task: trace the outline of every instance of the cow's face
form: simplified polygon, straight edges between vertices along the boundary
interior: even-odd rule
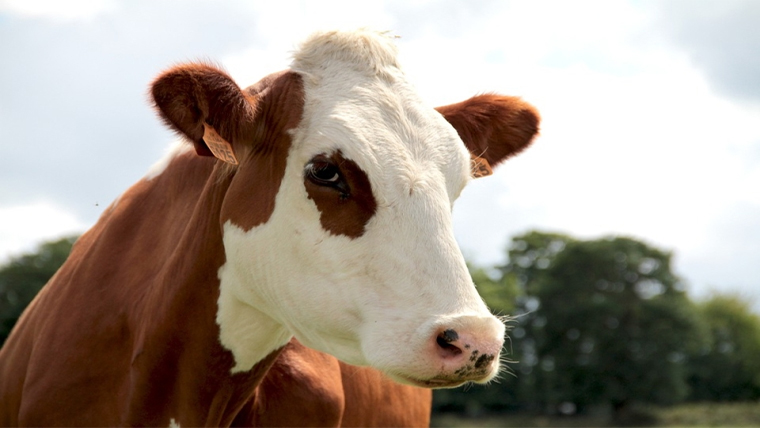
[[[175,115],[161,97],[176,101],[179,75],[190,72],[196,82],[214,69],[197,65],[171,71],[154,84],[154,96],[167,121],[189,136],[201,153],[211,137],[229,141],[238,163],[226,194],[221,217],[227,262],[219,271],[221,286],[219,320],[222,343],[236,355],[235,371],[246,370],[294,334],[302,343],[353,364],[374,366],[402,382],[431,387],[455,386],[466,381],[487,381],[497,373],[505,326],[489,312],[475,289],[453,234],[451,216],[453,203],[471,177],[471,151],[495,163],[525,147],[537,130],[538,119],[531,107],[511,97],[483,96],[437,110],[424,106],[395,63],[395,51],[387,38],[370,33],[324,33],[309,40],[295,56],[293,70],[272,76],[242,92],[222,72],[191,91],[209,99],[195,106],[201,120],[189,127],[177,124],[193,114]]]

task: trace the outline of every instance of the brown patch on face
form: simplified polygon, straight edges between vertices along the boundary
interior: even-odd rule
[[[344,157],[341,152],[337,150],[334,154],[316,156],[306,165],[304,173],[304,184],[309,198],[313,200],[320,212],[320,221],[323,228],[334,235],[343,235],[353,239],[364,235],[366,225],[376,212],[377,206],[367,174],[353,161]]]
[[[302,117],[304,93],[301,76],[291,71],[269,75],[260,82],[244,91],[256,101],[256,112],[255,121],[251,134],[246,137],[245,144],[241,145],[243,153],[231,184],[227,192],[221,215],[222,224],[228,220],[246,230],[267,222],[274,210],[275,200],[284,176],[288,155],[292,140],[288,131],[297,127]]]
[[[205,129],[212,127],[224,141],[232,145],[231,150],[239,162],[238,167],[223,165],[217,174],[223,178],[234,176],[222,206],[221,219],[223,223],[229,220],[246,230],[268,221],[274,209],[274,201],[283,177],[291,139],[288,130],[296,128],[302,118],[304,93],[301,76],[290,70],[272,74],[245,90],[241,90],[227,73],[210,64],[190,63],[172,68],[157,78],[152,85],[151,93],[161,117],[169,126],[187,137],[194,145],[198,154],[209,156],[213,155],[203,138]]]

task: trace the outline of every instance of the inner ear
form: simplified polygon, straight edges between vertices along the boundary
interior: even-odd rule
[[[495,166],[510,157],[517,154],[530,145],[539,130],[540,116],[535,108],[517,97],[504,96],[495,94],[486,94],[476,96],[462,102],[436,108],[457,131],[460,137],[472,155],[486,159],[490,165]]]
[[[251,99],[246,96],[228,74],[213,65],[201,63],[188,63],[173,68],[161,74],[152,84],[151,95],[161,118],[171,128],[185,136],[193,143],[199,155],[214,156],[203,139],[207,127],[211,126],[222,138],[231,143],[241,140],[244,135],[250,135],[253,127],[255,112],[255,107]]]

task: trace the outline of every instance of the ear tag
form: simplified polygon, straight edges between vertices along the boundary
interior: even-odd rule
[[[207,146],[214,155],[217,158],[223,161],[235,165],[239,164],[236,158],[231,144],[227,141],[211,126],[205,123],[204,124],[204,132],[203,139]]]
[[[472,155],[471,160],[471,176],[474,178],[479,178],[491,175],[494,173],[488,161],[484,158],[478,156]]]

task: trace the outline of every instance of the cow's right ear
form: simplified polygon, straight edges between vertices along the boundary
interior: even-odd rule
[[[214,156],[231,163],[236,163],[233,147],[247,135],[251,135],[255,117],[255,101],[245,95],[231,77],[218,68],[208,64],[198,63],[190,63],[177,66],[161,74],[152,84],[151,95],[161,117],[168,126],[187,137],[194,144],[197,154],[205,156]],[[224,153],[226,143],[229,153]]]

